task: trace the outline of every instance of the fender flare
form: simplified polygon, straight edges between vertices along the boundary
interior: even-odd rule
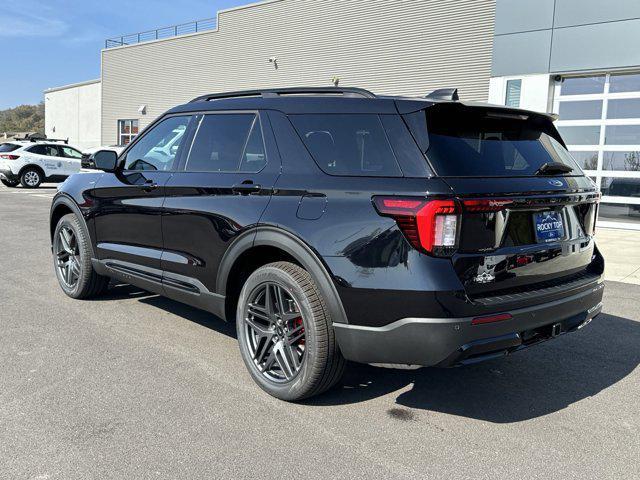
[[[53,213],[59,205],[63,205],[67,207],[77,216],[80,221],[80,223],[90,241],[91,258],[96,258],[93,242],[93,238],[90,233],[83,214],[81,210],[75,201],[64,193],[59,193],[54,199],[51,206],[49,219],[50,227],[51,242],[53,245],[53,232],[55,227],[52,223]]]
[[[229,247],[222,260],[219,267],[216,284],[216,289],[219,294],[226,295],[226,288],[228,277],[237,259],[250,248],[258,246],[268,246],[275,247],[284,251],[296,260],[314,279],[324,298],[333,322],[347,324],[348,320],[341,300],[329,270],[316,252],[298,237],[287,231],[279,228],[268,226],[261,226],[242,235]]]

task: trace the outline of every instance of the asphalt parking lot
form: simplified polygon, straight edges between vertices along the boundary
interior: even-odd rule
[[[0,478],[25,479],[115,478],[373,478],[495,479],[499,478],[640,479],[640,286],[608,282],[603,314],[583,330],[505,359],[458,369],[397,370],[351,365],[341,387],[304,404],[287,404],[267,396],[252,382],[239,356],[234,327],[195,309],[125,286],[115,286],[107,297],[92,301],[72,301],[57,286],[49,251],[48,212],[55,188],[32,190],[0,188]]]

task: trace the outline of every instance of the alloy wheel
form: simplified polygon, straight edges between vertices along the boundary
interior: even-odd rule
[[[302,368],[305,357],[306,342],[305,321],[298,304],[294,297],[282,286],[272,282],[267,282],[256,287],[250,295],[244,311],[245,334],[250,355],[255,365],[262,375],[271,381],[279,383],[288,382],[295,378]]]
[[[27,185],[31,187],[35,187],[40,181],[40,177],[38,173],[32,170],[27,172],[26,172],[24,176],[24,180]]]
[[[67,288],[72,289],[77,285],[80,277],[81,269],[81,260],[77,238],[73,230],[66,226],[62,226],[59,231],[56,237],[54,246],[56,258],[56,266],[59,276]]]

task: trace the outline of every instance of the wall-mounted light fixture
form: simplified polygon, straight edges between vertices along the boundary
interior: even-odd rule
[[[138,113],[142,115],[146,115],[147,105],[140,105],[138,109]]]
[[[275,69],[277,70],[278,68],[278,58],[275,56],[273,56],[268,59],[268,62],[273,64]]]

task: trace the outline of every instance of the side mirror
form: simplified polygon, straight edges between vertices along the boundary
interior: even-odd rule
[[[117,153],[112,150],[101,150],[94,153],[93,157],[93,161],[96,169],[105,171],[106,172],[114,172],[116,168],[117,164]]]

